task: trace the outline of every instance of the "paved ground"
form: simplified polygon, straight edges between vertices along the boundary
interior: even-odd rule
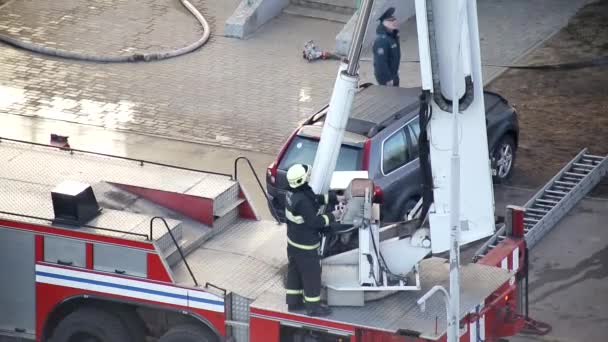
[[[312,112],[322,98],[327,98],[336,70],[335,63],[308,64],[301,59],[299,51],[304,42],[305,32],[338,32],[338,24],[323,21],[310,25],[310,20],[282,17],[264,29],[257,38],[245,41],[221,37],[223,19],[231,12],[223,10],[231,3],[236,8],[236,1],[213,2],[211,7],[198,0],[193,2],[210,20],[214,34],[206,46],[194,53],[170,60],[152,63],[109,65],[51,59],[2,46],[0,50],[0,83],[6,96],[0,102],[0,112],[22,115],[52,118],[104,127],[121,129],[258,151],[275,151],[276,147],[302,117]],[[109,54],[124,52],[131,46],[147,51],[182,46],[197,39],[201,32],[195,20],[181,8],[178,1],[107,1],[88,7],[89,1],[23,1],[12,2],[0,11],[0,29],[9,34],[28,38],[51,46],[88,53]]]
[[[518,186],[533,188],[538,187],[558,171],[583,148],[588,147],[591,154],[608,155],[608,65],[599,67],[571,70],[510,70],[489,85],[489,89],[503,94],[518,110],[521,131],[519,154],[512,182]],[[587,60],[601,56],[608,56],[608,0],[600,0],[583,8],[566,27],[525,58],[522,64],[553,64]],[[608,196],[608,178],[594,191],[593,196]]]
[[[243,149],[274,153],[298,122],[327,100],[337,71],[337,62],[307,63],[301,59],[301,49],[305,40],[314,39],[323,47],[331,48],[340,27],[337,23],[283,15],[267,24],[251,39],[243,41],[223,37],[223,23],[237,4],[237,0],[196,0],[192,3],[204,13],[212,25],[213,37],[207,45],[194,53],[174,59],[146,64],[100,64],[52,59],[0,45],[0,113],[42,117]],[[92,54],[128,54],[134,51],[154,51],[182,46],[197,39],[201,33],[198,24],[175,0],[109,0],[92,2],[87,0],[21,0],[9,2],[0,9],[0,33],[52,47]],[[488,0],[479,3],[483,61],[494,64],[509,63],[557,29],[587,0],[518,0],[512,1]],[[403,28],[405,59],[417,59],[414,22],[409,20]],[[419,80],[417,63],[404,63],[401,72],[404,85],[417,85]],[[361,81],[371,81],[370,62],[362,62]],[[501,69],[490,67],[484,70],[487,79]]]
[[[537,341],[554,342],[586,341],[593,342],[605,341],[608,330],[608,310],[605,305],[608,301],[608,231],[606,227],[608,200],[584,200],[531,251],[531,268],[529,282],[530,317],[549,323],[553,329],[547,336],[518,336],[508,340],[512,342],[533,342]]]

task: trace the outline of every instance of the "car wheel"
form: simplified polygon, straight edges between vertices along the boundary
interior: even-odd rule
[[[511,177],[514,165],[516,153],[515,144],[513,137],[509,135],[505,135],[496,146],[492,152],[493,166],[492,170],[493,174],[493,178],[496,183],[501,183],[507,180]]]

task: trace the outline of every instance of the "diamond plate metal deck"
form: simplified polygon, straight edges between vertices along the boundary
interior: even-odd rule
[[[11,179],[18,179],[24,182],[43,184],[54,186],[65,180],[73,180],[91,184],[104,181],[185,194],[214,199],[237,184],[227,176],[219,175],[144,162],[135,160],[130,160],[77,151],[66,151],[55,148],[10,141],[2,139],[0,143],[0,174],[0,178]]]
[[[235,224],[222,233],[214,237],[187,256],[187,260],[200,283],[209,282],[244,297],[253,299],[252,307],[278,312],[287,313],[283,280],[286,264],[286,249],[285,226],[267,221],[238,220]],[[392,332],[403,330],[418,332],[425,338],[434,339],[444,334],[446,329],[446,311],[442,297],[438,295],[430,298],[426,304],[426,311],[422,312],[415,302],[434,285],[444,285],[447,289],[449,268],[446,259],[434,257],[421,261],[421,291],[399,292],[382,299],[366,303],[365,307],[333,307],[333,313],[327,320]],[[474,263],[461,266],[461,313],[462,317],[507,281],[513,275],[506,270]],[[179,283],[190,284],[190,278],[184,265],[181,261],[173,269],[175,279]],[[435,320],[437,320],[437,331],[435,331]]]
[[[44,184],[27,183],[17,180],[12,180],[0,178],[0,211],[23,215],[52,219],[54,215],[50,194],[52,187]],[[80,230],[107,236],[133,239],[138,237],[129,233],[134,233],[142,235],[148,235],[151,216],[125,211],[104,208],[98,216],[86,223],[88,227],[81,227]],[[152,238],[161,249],[165,249],[173,244],[165,227],[161,229],[154,229]],[[177,220],[167,219],[168,224],[176,239],[181,239],[182,235],[181,222]],[[122,232],[114,232],[95,228],[102,228],[118,230]],[[14,220],[16,216],[6,215],[1,216]]]
[[[195,275],[201,283],[209,282],[244,297],[252,299],[256,298],[274,284],[282,281],[282,268],[286,263],[286,247],[285,226],[267,221],[237,220],[230,228],[207,241],[200,247],[187,256],[187,260]],[[175,280],[179,283],[189,284],[190,280],[189,275],[183,262],[179,262],[172,268]]]
[[[228,201],[237,201],[240,186],[228,176],[117,157],[102,155],[83,151],[63,150],[53,147],[9,140],[0,138],[0,212],[10,213],[1,216],[14,219],[19,215],[19,220],[44,224],[49,224],[54,217],[51,195],[52,188],[66,180],[83,182],[91,185],[99,204],[103,209],[101,214],[86,224],[81,230],[108,236],[135,239],[144,239],[150,232],[150,219],[155,216],[167,218],[167,222],[177,241],[185,248],[196,243],[203,236],[210,232],[211,228],[171,209],[152,202],[146,198],[124,190],[112,183],[121,184],[212,199],[215,206],[229,207]],[[175,249],[174,243],[163,224],[159,220],[152,231],[153,239],[159,248],[170,255],[170,249]],[[227,226],[238,215],[238,209],[233,208],[217,221],[217,226]],[[119,230],[114,232],[105,229]],[[141,234],[139,236],[127,233]],[[187,233],[183,234],[185,228]]]
[[[432,296],[426,303],[426,311],[422,312],[416,301],[434,285],[441,285],[448,288],[449,265],[445,259],[432,257],[421,262],[421,276],[422,290],[418,292],[413,291],[399,292],[385,298],[373,302],[369,302],[363,307],[332,307],[333,312],[326,320],[395,333],[401,331],[418,332],[423,338],[436,339],[446,333],[446,310],[443,298],[439,295]],[[461,317],[463,317],[503,284],[513,275],[504,269],[475,264],[469,264],[461,267]],[[284,313],[288,313],[285,302],[284,291],[281,283],[276,283],[270,289],[261,295],[252,303],[252,307]]]

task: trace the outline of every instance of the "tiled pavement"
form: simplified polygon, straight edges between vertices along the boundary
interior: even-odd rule
[[[336,71],[335,62],[310,64],[301,59],[302,31],[327,32],[328,41],[340,29],[336,23],[320,22],[312,27],[307,20],[281,18],[254,39],[242,41],[221,37],[223,19],[237,3],[233,0],[222,0],[223,4],[208,11],[200,0],[191,2],[211,21],[213,35],[210,41],[196,52],[169,60],[149,63],[103,64],[53,59],[4,46],[0,46],[0,113],[36,116],[115,128],[251,150],[272,152],[296,124],[328,96]],[[111,0],[91,2],[87,0],[31,1],[15,1],[0,10],[0,29],[5,33],[27,38],[45,45],[88,54],[104,54],[129,53],[130,47],[148,52],[185,45],[197,39],[203,30],[177,0],[115,1]]]
[[[301,59],[301,49],[306,40],[315,39],[322,47],[331,48],[341,25],[332,22],[282,15],[266,25],[250,40],[239,40],[223,37],[223,24],[239,0],[191,0],[206,17],[212,26],[212,37],[206,45],[193,53],[168,60],[148,63],[104,64],[56,59],[0,45],[0,113],[41,117],[249,150],[274,153],[296,124],[329,98],[337,70],[337,61],[308,63]],[[51,47],[91,54],[129,54],[135,51],[148,52],[181,47],[199,38],[202,30],[195,19],[175,0],[16,0],[0,7],[0,32]],[[483,54],[488,63],[508,63],[558,27],[586,0],[515,0],[510,2],[488,0],[480,3],[480,21]],[[414,21],[409,21],[402,36],[405,59],[417,59]],[[418,66],[414,63],[403,63],[401,71],[402,82],[405,86],[418,84]],[[369,61],[361,65],[361,82],[372,81]],[[486,68],[484,77],[496,72],[498,68]],[[552,2],[551,12],[546,12],[546,2]],[[515,10],[513,18],[506,17],[510,10]]]

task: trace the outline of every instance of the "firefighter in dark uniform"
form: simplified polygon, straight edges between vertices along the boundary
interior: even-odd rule
[[[320,302],[321,280],[321,261],[319,253],[321,234],[328,230],[340,212],[336,210],[329,214],[320,213],[321,205],[333,206],[338,203],[338,197],[333,192],[323,195],[315,195],[308,183],[311,170],[311,166],[300,164],[295,164],[287,171],[287,179],[291,189],[286,196],[286,207],[285,211],[287,223],[287,253],[289,262],[286,289],[286,301],[290,310],[306,309],[308,316],[325,316],[330,314],[331,310]]]
[[[377,36],[373,45],[373,55],[374,75],[379,85],[392,86],[399,86],[399,70],[401,57],[400,42],[398,33],[399,23],[394,15],[395,9],[390,6],[379,18],[380,23],[377,28]]]

